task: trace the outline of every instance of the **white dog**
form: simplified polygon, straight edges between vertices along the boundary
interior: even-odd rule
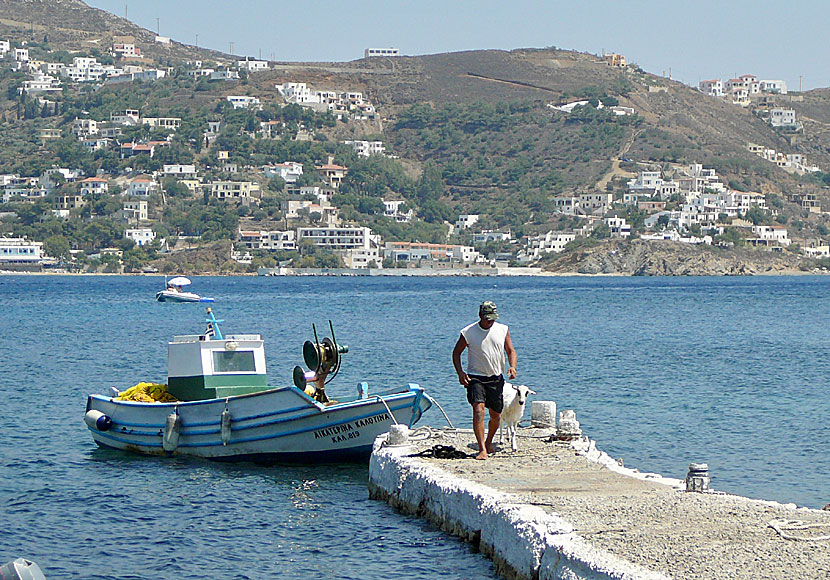
[[[515,385],[505,382],[503,390],[503,398],[504,406],[501,416],[501,422],[499,436],[499,443],[501,444],[505,429],[513,451],[517,451],[517,437],[516,433],[518,424],[522,419],[525,408],[525,404],[529,395],[537,393],[525,385]]]

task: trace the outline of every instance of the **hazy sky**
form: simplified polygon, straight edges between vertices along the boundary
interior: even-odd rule
[[[228,52],[232,46],[235,54],[284,61],[345,61],[361,58],[366,47],[396,47],[404,54],[414,55],[487,48],[555,47],[595,53],[618,52],[647,71],[695,85],[701,80],[751,73],[762,79],[784,79],[791,90],[798,90],[801,76],[803,89],[830,86],[830,61],[826,54],[826,32],[830,16],[830,3],[819,0],[793,0],[782,3],[742,0],[700,0],[694,3],[671,0],[584,1],[530,0],[375,0],[325,1],[235,0],[85,0],[88,4],[124,16],[143,27],[185,43],[198,45]]]

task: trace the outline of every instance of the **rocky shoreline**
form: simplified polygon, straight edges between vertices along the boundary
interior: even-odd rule
[[[727,249],[667,241],[657,242],[638,240],[627,242],[615,242],[579,249],[556,258],[544,267],[545,272],[564,274],[572,273],[592,275],[653,276],[701,276],[794,275],[812,273],[804,269],[803,256],[788,251],[776,252],[753,248],[731,248]]]

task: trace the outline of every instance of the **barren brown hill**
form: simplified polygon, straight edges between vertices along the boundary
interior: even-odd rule
[[[108,49],[114,36],[133,36],[141,46],[142,52],[153,58],[163,59],[208,58],[223,58],[222,53],[193,47],[179,42],[172,42],[168,46],[155,43],[155,33],[142,28],[127,20],[100,9],[91,7],[80,0],[0,0],[0,37],[16,41],[42,41],[46,36],[52,46],[72,51],[97,48],[103,52]]]

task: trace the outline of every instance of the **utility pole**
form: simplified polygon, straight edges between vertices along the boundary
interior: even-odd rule
[[[234,42],[232,41],[229,42],[230,50],[230,54],[233,55],[233,52]]]
[[[799,91],[801,94],[802,90],[802,75],[799,75]]]
[[[195,38],[195,46],[197,47],[199,46],[198,41],[198,37],[199,37],[198,33],[196,33]]]
[[[160,18],[158,17],[156,18],[157,22],[157,35],[160,36]]]
[[[126,21],[128,18],[128,6],[125,2],[125,13],[124,11],[125,16],[124,17]]]

